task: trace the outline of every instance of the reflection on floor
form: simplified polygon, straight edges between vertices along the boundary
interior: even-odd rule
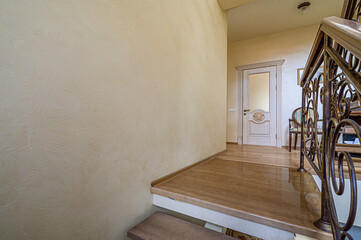
[[[243,145],[231,144],[227,144],[227,151],[217,158],[225,160],[230,160],[246,162],[256,163],[268,165],[288,167],[297,168],[299,167],[300,154],[300,150],[292,150],[292,152],[287,151],[283,148],[278,148],[265,146]],[[313,168],[305,160],[305,166],[307,170]]]
[[[153,186],[151,192],[160,195],[196,205],[234,216],[288,231],[319,239],[330,239],[330,235],[317,230],[312,223],[319,218],[320,212],[319,205],[320,193],[310,174],[306,173],[302,174],[296,171],[298,164],[299,155],[296,151],[290,153],[286,150],[271,147],[253,146],[242,146],[227,144],[227,150],[224,154],[194,167],[174,177],[165,180]]]

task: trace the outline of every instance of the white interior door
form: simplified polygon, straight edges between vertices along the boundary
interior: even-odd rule
[[[277,129],[276,119],[276,67],[264,67],[266,68],[261,68],[246,70],[243,71],[243,144],[257,145],[276,146],[276,127]]]

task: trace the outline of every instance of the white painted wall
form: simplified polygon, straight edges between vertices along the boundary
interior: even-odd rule
[[[317,32],[319,24],[307,27],[265,36],[234,42],[228,44],[228,94],[227,99],[228,105],[228,109],[233,108],[238,109],[237,97],[237,71],[235,67],[238,66],[281,59],[285,59],[282,69],[282,145],[288,145],[288,121],[294,109],[301,106],[301,89],[297,82],[297,68],[303,68],[306,62]],[[237,142],[237,119],[238,111],[235,112],[228,112],[227,117],[227,142]]]

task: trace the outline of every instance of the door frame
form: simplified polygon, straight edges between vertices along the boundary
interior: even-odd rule
[[[238,89],[237,94],[238,92],[237,107],[238,112],[237,115],[237,143],[242,146],[243,142],[243,71],[257,68],[270,67],[276,67],[276,127],[276,131],[277,135],[276,140],[276,145],[278,148],[282,148],[282,66],[285,60],[281,59],[282,60],[277,60],[265,62],[244,65],[238,66],[236,68],[238,72],[237,89]]]

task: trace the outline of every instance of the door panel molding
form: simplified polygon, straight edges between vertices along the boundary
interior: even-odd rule
[[[281,149],[282,145],[282,94],[281,96],[282,90],[282,66],[285,60],[281,59],[282,60],[277,60],[257,63],[238,66],[236,68],[238,71],[237,91],[238,95],[237,104],[237,112],[238,110],[237,117],[237,144],[243,144],[243,135],[242,131],[243,121],[243,89],[242,85],[243,81],[243,71],[258,68],[271,67],[276,66],[276,120],[277,124],[276,131],[277,136],[276,141],[276,146]]]

